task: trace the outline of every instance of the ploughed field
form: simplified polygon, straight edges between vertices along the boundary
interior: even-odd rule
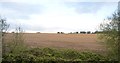
[[[102,43],[100,43],[97,37],[97,34],[60,34],[46,33],[25,33],[24,36],[25,44],[31,47],[46,47],[59,48],[74,49],[84,51],[88,51],[88,50],[92,51],[99,52],[103,53],[106,52],[106,46]],[[12,34],[7,34],[7,41],[9,41]]]

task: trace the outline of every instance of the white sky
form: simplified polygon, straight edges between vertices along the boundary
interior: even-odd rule
[[[0,3],[0,14],[5,17],[7,18],[8,23],[12,24],[11,25],[10,30],[12,30],[16,28],[14,27],[21,25],[26,32],[35,32],[39,31],[40,32],[55,33],[59,31],[64,32],[74,32],[79,31],[77,32],[84,31],[94,31],[98,30],[98,26],[105,18],[109,16],[116,10],[117,10],[117,4],[118,0],[105,0],[107,1],[101,0],[91,0],[93,1],[87,0],[1,0]]]

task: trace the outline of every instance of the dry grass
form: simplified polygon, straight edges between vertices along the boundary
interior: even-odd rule
[[[99,41],[98,43],[97,35],[95,34],[52,34],[48,33],[50,34],[46,33],[26,33],[24,34],[25,42],[25,43],[31,47],[48,47],[63,48],[67,48],[79,50],[88,50],[100,52],[104,53],[106,50],[105,45],[100,43]],[[11,36],[12,37],[11,35],[13,34],[8,34],[7,36],[8,38],[7,37],[8,42]]]

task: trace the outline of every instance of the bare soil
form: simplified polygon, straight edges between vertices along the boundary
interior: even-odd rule
[[[106,46],[104,44],[100,43],[98,39],[96,34],[60,34],[46,33],[25,33],[24,36],[25,44],[26,44],[31,47],[47,47],[60,48],[64,48],[73,49],[85,51],[87,50],[94,51],[98,52],[105,53],[106,49]],[[11,35],[13,34],[7,34],[7,38],[8,42],[9,40],[12,36]]]

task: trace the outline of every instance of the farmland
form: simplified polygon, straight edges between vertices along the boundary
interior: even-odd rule
[[[30,61],[34,62],[36,61],[45,62],[49,62],[56,61],[54,62],[63,61],[100,61],[111,60],[111,58],[109,58],[105,44],[99,41],[98,38],[97,34],[64,34],[48,33],[23,33],[23,36],[18,38],[13,39],[18,41],[13,42],[13,44],[7,48],[6,49],[6,53],[8,50],[8,53],[4,54],[3,57],[3,61],[8,61],[9,59],[9,62],[14,61],[21,61],[25,62],[26,61]],[[14,36],[18,36],[13,34],[15,33],[7,33],[5,36],[5,42],[10,44],[14,40],[12,40]],[[25,40],[22,42],[25,42],[20,45],[20,43],[18,43],[23,41],[19,40],[18,39],[22,38]],[[27,45],[28,47],[27,48],[23,46],[22,45],[23,45]],[[14,47],[11,47],[12,46]]]
[[[104,53],[106,50],[106,48],[104,44],[100,43],[97,37],[97,34],[62,34],[48,33],[25,33],[24,36],[25,44],[31,47],[45,47],[60,48],[73,49],[82,51],[86,51],[90,50],[91,51]],[[10,41],[10,37],[12,37],[12,34],[8,34],[5,36],[7,36],[6,38],[8,42]]]

